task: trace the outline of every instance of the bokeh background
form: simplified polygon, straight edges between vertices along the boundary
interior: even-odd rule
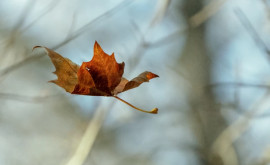
[[[266,0],[147,0],[36,0],[0,0],[0,165],[7,165],[152,165],[270,165],[270,135],[269,131],[270,119],[270,80],[270,50],[269,46],[270,22],[270,1]],[[79,65],[84,61],[89,61],[93,55],[93,46],[96,39],[107,54],[115,53],[117,61],[126,63],[124,77],[131,79],[146,70],[156,73],[161,77],[118,96],[141,108],[148,110],[159,107],[159,114],[153,115],[137,111],[113,98],[71,95],[48,81],[57,78],[52,73],[55,69],[49,58],[44,51],[31,50],[36,45],[46,46],[67,57]]]

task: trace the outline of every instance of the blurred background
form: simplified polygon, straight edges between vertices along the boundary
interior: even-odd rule
[[[0,0],[0,165],[162,165],[270,165],[270,135],[269,131],[270,119],[270,50],[269,46],[270,22],[270,0],[187,0],[97,0]],[[45,46],[72,60],[79,65],[84,61],[89,61],[93,55],[93,46],[96,39],[107,54],[115,53],[117,62],[126,63],[124,77],[131,79],[146,70],[157,74],[161,77],[118,96],[143,109],[149,110],[155,107],[159,107],[159,114],[155,115],[139,112],[113,98],[107,97],[80,96],[67,93],[61,88],[47,81],[57,78],[52,72],[56,70],[45,52],[32,50],[35,45]]]

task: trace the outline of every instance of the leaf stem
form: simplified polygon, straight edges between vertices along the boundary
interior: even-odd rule
[[[155,108],[150,111],[148,111],[138,108],[133,105],[122,99],[117,96],[112,96],[115,98],[126,104],[135,109],[139,111],[147,113],[156,114],[158,113],[158,108]]]

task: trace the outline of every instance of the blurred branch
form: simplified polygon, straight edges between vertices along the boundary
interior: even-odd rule
[[[149,25],[151,27],[153,27],[160,23],[164,17],[166,13],[171,2],[171,0],[159,0],[157,5],[156,10],[154,14],[154,17]]]
[[[268,145],[265,149],[262,154],[262,156],[259,161],[258,165],[269,165],[270,161],[270,145]]]
[[[181,29],[169,35],[158,40],[154,42],[146,42],[144,43],[145,47],[148,47],[149,48],[162,46],[172,42],[172,41],[176,41],[174,40],[179,39],[179,35],[180,36],[186,32],[187,30],[187,28],[183,28],[185,29]]]
[[[268,54],[268,59],[270,56],[270,50],[268,46],[263,40],[258,33],[249,20],[242,10],[240,8],[236,8],[234,11],[237,16],[239,20],[249,33],[254,40],[256,44],[260,47]]]
[[[235,88],[233,94],[234,92],[233,96],[234,94],[234,99],[232,100],[234,100],[233,104],[239,112],[242,112],[242,106],[240,104],[240,99],[241,101],[240,96],[241,88]],[[240,62],[237,58],[236,62],[238,65],[237,64],[234,74],[235,72],[234,81],[235,82],[240,82],[241,80],[241,75],[242,71],[244,73],[242,69],[241,60]]]
[[[148,25],[146,30],[144,32],[140,30],[139,26],[134,22],[131,22],[132,26],[133,25],[135,32],[139,34],[139,42],[135,51],[133,54],[133,57],[135,58],[130,59],[132,62],[130,67],[133,68],[134,66],[134,64],[138,64],[139,59],[140,60],[144,53],[146,49],[150,47],[150,45],[154,46],[154,43],[148,43],[145,38],[145,36],[151,32],[151,29],[158,25],[162,20],[163,16],[164,17],[167,10],[171,1],[169,0],[159,0],[158,6],[154,12],[152,19]],[[160,40],[158,41],[163,41],[163,39],[167,39],[167,37]],[[156,45],[157,47],[160,43],[157,43]],[[169,36],[169,40],[171,37],[173,36]],[[160,44],[164,43],[165,42],[160,42],[162,43]]]
[[[75,26],[76,24],[76,20],[77,16],[76,18],[77,15],[75,11],[72,18],[72,21],[68,32],[65,40],[71,37]]]
[[[72,40],[78,37],[79,36],[89,28],[89,27],[94,25],[99,21],[103,19],[108,17],[108,16],[113,14],[117,12],[122,8],[127,6],[128,5],[132,2],[134,1],[130,0],[124,0],[119,4],[111,9],[106,11],[106,12],[97,17],[93,20],[83,26],[76,31],[69,37],[53,47],[52,48],[53,50],[58,49],[63,46],[70,42]]]
[[[85,31],[91,26],[95,24],[96,24],[96,22],[118,11],[119,11],[119,9],[124,7],[132,1],[128,0],[121,2],[120,4],[104,13],[88,23],[80,28],[76,31],[71,36],[67,38],[63,41],[57,45],[52,48],[54,50],[59,48],[65,45],[80,35]],[[18,62],[2,70],[0,70],[0,76],[3,76],[25,65],[30,62],[37,60],[44,56],[46,54],[40,54],[38,55],[31,55],[21,61]]]
[[[0,99],[11,100],[15,101],[30,102],[41,102],[45,100],[46,99],[50,99],[61,96],[64,96],[60,94],[56,95],[52,95],[40,96],[27,96],[15,94],[5,93],[0,93]]]
[[[231,163],[230,156],[228,159],[227,155],[233,150],[233,144],[248,128],[252,121],[252,118],[262,111],[263,110],[262,105],[269,100],[270,91],[269,93],[269,90],[266,94],[261,97],[251,108],[251,109],[241,116],[233,123],[224,130],[216,139],[211,148],[212,152],[218,154],[225,164],[226,165],[231,165],[230,161]]]
[[[35,3],[37,1],[33,0],[29,0],[26,5],[23,9],[22,13],[20,15],[18,20],[14,26],[10,33],[10,35],[7,40],[5,46],[5,48],[0,51],[2,51],[1,54],[5,55],[6,53],[9,49],[11,46],[13,49],[13,44],[16,40],[16,36],[20,34],[18,30],[19,29],[20,29],[27,16],[31,10],[31,9]],[[3,56],[3,58],[7,58],[7,56]],[[15,56],[12,57],[15,59]]]
[[[200,11],[194,15],[189,19],[191,27],[190,28],[195,28],[198,26],[199,26],[212,16],[218,12],[228,0],[217,0],[219,1],[212,0],[212,2],[211,2]],[[152,47],[160,46],[178,38],[180,37],[178,36],[186,32],[189,28],[189,27],[185,27],[185,28],[179,30],[159,40],[152,43],[150,43],[146,42],[145,45],[151,48]],[[170,2],[168,0],[167,4],[168,6]],[[166,7],[168,7],[167,5]]]
[[[35,3],[37,1],[33,0],[29,0],[25,7],[23,11],[20,15],[20,17],[18,21],[14,27],[12,34],[20,28],[27,17],[27,16],[31,10],[31,9]]]
[[[270,20],[270,11],[269,2],[268,4],[267,0],[262,0],[262,1],[264,4],[266,9],[268,20]]]
[[[104,121],[106,115],[108,111],[108,109],[112,109],[114,105],[115,102],[113,101],[108,108],[103,109],[101,103],[99,106],[96,110],[92,119],[90,120],[86,130],[75,152],[71,158],[66,165],[83,165],[86,159],[92,148],[97,136]]]
[[[186,17],[186,21],[189,22],[186,38],[186,41],[178,61],[178,65],[180,65],[183,71],[181,71],[185,77],[191,87],[186,92],[188,105],[189,105],[190,122],[191,128],[197,141],[197,143],[200,148],[201,154],[199,154],[204,156],[199,158],[207,164],[215,165],[223,163],[218,156],[211,152],[210,147],[215,139],[226,126],[226,122],[223,116],[220,111],[220,105],[216,101],[216,97],[211,89],[205,92],[204,87],[211,83],[212,79],[212,75],[210,74],[212,69],[212,61],[206,42],[205,26],[203,25],[195,28],[195,25],[192,25],[192,20],[193,16],[199,13],[199,15],[209,16],[209,11],[207,10],[212,10],[212,8],[216,8],[216,2],[220,3],[222,1],[212,1],[212,3],[205,7],[201,10],[203,6],[203,1],[197,0],[190,0],[188,1],[184,1],[183,12]]]
[[[226,86],[241,87],[248,87],[261,88],[265,88],[270,89],[270,85],[258,84],[250,84],[238,82],[223,82],[221,83],[214,83],[207,86],[205,87],[210,88],[214,88],[222,86]]]
[[[213,0],[201,10],[190,18],[189,20],[191,27],[197,27],[199,26],[206,21],[211,17],[215,15],[223,6],[228,0]]]
[[[26,26],[24,28],[23,27],[21,31],[22,33],[26,31],[30,28],[37,22],[41,20],[41,18],[48,14],[50,11],[54,9],[61,0],[55,1],[56,0],[52,0],[48,6],[43,10],[39,16]]]

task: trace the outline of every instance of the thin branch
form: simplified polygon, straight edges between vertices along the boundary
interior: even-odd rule
[[[29,0],[24,9],[22,13],[20,14],[20,18],[14,27],[15,28],[11,31],[13,31],[12,33],[16,31],[21,27],[27,16],[31,10],[31,9],[36,1],[34,0]]]
[[[236,8],[234,11],[237,16],[239,20],[243,25],[255,41],[255,43],[265,51],[268,55],[269,58],[270,55],[270,50],[268,46],[263,40],[258,33],[251,23],[250,21],[244,13],[240,8]]]
[[[156,26],[158,24],[162,21],[168,10],[169,6],[171,2],[171,0],[159,0],[157,3],[156,8],[153,19],[152,20],[150,24],[149,25],[149,30],[152,27]]]
[[[252,84],[237,82],[224,82],[220,83],[214,83],[207,86],[207,88],[214,88],[223,86],[227,86],[240,87],[248,87],[259,88],[263,88],[270,89],[270,85],[258,84]]]
[[[63,95],[54,95],[38,96],[27,96],[15,94],[7,93],[0,93],[0,99],[10,100],[14,101],[29,102],[41,102],[47,99],[50,99],[61,96]]]
[[[265,148],[263,152],[262,153],[262,154],[258,163],[258,165],[269,165],[270,163],[270,144],[268,144]]]
[[[252,121],[252,118],[263,111],[264,110],[263,106],[265,102],[269,101],[269,97],[270,93],[268,90],[251,108],[251,109],[247,111],[244,115],[240,116],[237,120],[225,129],[216,139],[211,148],[212,152],[215,153],[219,154],[220,157],[224,159],[224,155],[225,155],[231,151],[232,151],[233,144],[249,127]],[[222,160],[226,162],[230,160]]]
[[[76,24],[77,12],[74,12],[72,19],[71,24],[70,26],[65,40],[69,38],[69,36],[70,38],[72,34],[75,26]]]
[[[20,61],[9,66],[4,69],[0,70],[0,76],[3,76],[13,71],[14,71],[19,68],[25,65],[30,62],[40,59],[42,56],[43,58],[45,54],[40,54],[38,55],[33,55],[29,56],[26,58]]]
[[[50,11],[54,9],[61,0],[55,1],[56,0],[52,0],[48,6],[43,10],[39,16],[26,26],[23,28],[22,28],[21,32],[25,32],[26,31],[30,28],[37,22],[41,20],[41,18],[48,14]]]
[[[270,20],[270,11],[269,2],[268,4],[267,0],[262,0],[263,3],[265,7],[265,11],[266,9],[268,21]]]
[[[168,35],[168,36],[162,38],[154,42],[147,42],[143,45],[145,45],[145,47],[150,48],[162,46],[172,42],[172,41],[176,41],[174,40],[179,39],[179,35],[180,36],[186,32],[187,32],[188,28],[184,28],[182,29],[181,29],[173,33]]]
[[[108,111],[108,109],[112,109],[113,106],[115,105],[113,101],[109,107],[111,108],[106,108],[106,109],[101,108],[102,104],[97,108],[92,119],[90,120],[85,132],[75,152],[66,165],[83,165],[87,158],[87,157],[91,151],[91,150],[99,132],[102,125],[104,123],[105,117]]]
[[[83,26],[76,31],[66,39],[60,43],[51,48],[54,49],[52,50],[58,49],[63,46],[70,42],[72,40],[76,38],[82,34],[84,32],[91,26],[95,25],[96,23],[104,18],[107,18],[108,16],[113,14],[117,12],[122,8],[127,6],[128,5],[133,1],[129,0],[125,0],[120,3],[120,4],[115,7],[114,7],[101,15],[95,18],[95,19],[88,23]]]
[[[110,10],[99,16],[87,24],[75,31],[74,34],[69,37],[57,45],[52,48],[54,51],[54,49],[58,49],[63,46],[70,42],[70,41],[74,39],[80,35],[85,31],[91,26],[95,24],[96,24],[96,22],[103,18],[105,18],[107,15],[115,13],[117,11],[119,11],[119,9],[124,7],[133,1],[128,0],[122,2],[118,5]],[[3,76],[25,65],[30,62],[37,60],[44,56],[46,54],[41,54],[37,55],[31,55],[24,59],[2,70],[0,70],[0,76]]]
[[[197,27],[199,26],[206,21],[211,17],[217,13],[223,6],[228,0],[213,0],[201,10],[193,16],[189,20],[191,27]]]

